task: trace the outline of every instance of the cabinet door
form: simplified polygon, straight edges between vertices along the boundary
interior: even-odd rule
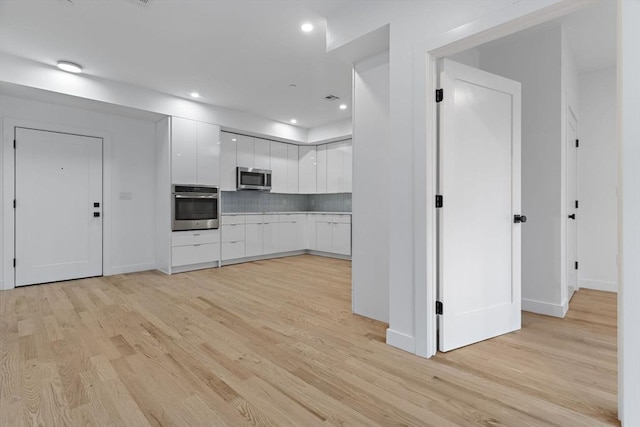
[[[278,237],[277,230],[278,222],[266,220],[262,225],[263,247],[263,255],[272,254],[278,252]]]
[[[272,184],[272,192],[277,193],[286,193],[288,186],[287,169],[288,157],[287,144],[276,142],[271,142],[270,154],[271,156]]]
[[[236,135],[236,138],[237,166],[251,168],[255,167],[254,164],[254,138],[242,135]]]
[[[332,224],[333,228],[333,248],[332,252],[335,253],[345,255],[351,255],[351,225],[346,223],[335,223]]]
[[[316,225],[317,215],[313,214],[307,214],[306,223],[307,233],[307,244],[306,249],[311,250],[316,250]]]
[[[352,142],[353,141],[349,140],[342,143],[343,164],[342,177],[342,184],[341,191],[347,193],[352,193],[352,164],[353,160],[352,151]]]
[[[322,218],[317,220],[316,227],[316,250],[326,252],[333,252],[333,240],[332,236],[333,232],[333,224],[330,222],[326,222],[326,219]]]
[[[304,194],[316,194],[316,168],[317,164],[316,157],[317,156],[316,147],[310,146],[299,146],[299,193]]]
[[[236,148],[237,136],[226,132],[222,132],[221,135],[220,171],[220,183],[222,191],[236,191]]]
[[[335,143],[327,145],[327,193],[336,193],[341,192],[343,168],[343,154],[339,143]]]
[[[254,140],[254,164],[256,168],[269,170],[271,169],[270,152],[270,141],[262,139],[256,138]]]
[[[317,154],[316,177],[317,177],[316,184],[316,193],[318,194],[327,193],[327,144],[316,146]]]
[[[288,252],[296,250],[297,238],[296,234],[297,228],[295,220],[292,218],[288,218],[282,222],[278,222],[278,252]]]
[[[184,119],[176,117],[172,117],[171,133],[172,161],[172,183],[177,184],[197,184],[197,139],[196,122],[191,120]]]
[[[288,159],[287,164],[287,192],[293,194],[297,194],[299,191],[299,184],[298,180],[299,170],[299,153],[298,146],[296,145],[287,144]]]
[[[263,235],[262,224],[254,223],[246,223],[245,226],[245,257],[259,256],[263,254]]]
[[[220,130],[219,126],[202,122],[198,122],[196,127],[197,133],[197,183],[204,185],[220,185]]]
[[[306,218],[307,218],[306,214],[296,214],[295,217],[296,232],[295,233],[296,239],[295,250],[305,250],[307,247],[307,231]]]

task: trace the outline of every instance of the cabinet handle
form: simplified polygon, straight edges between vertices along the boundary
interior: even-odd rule
[[[239,241],[230,241],[232,242],[228,242],[234,244],[238,242]]]
[[[192,246],[196,247],[201,246],[201,244],[195,244]]]
[[[200,234],[193,234],[194,238],[196,236],[200,236]]]

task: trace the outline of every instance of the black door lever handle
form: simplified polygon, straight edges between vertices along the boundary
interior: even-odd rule
[[[571,214],[567,216],[569,217],[567,218],[575,220],[576,219],[576,215],[575,214]]]
[[[514,223],[526,223],[527,219],[528,218],[524,215],[514,215]]]

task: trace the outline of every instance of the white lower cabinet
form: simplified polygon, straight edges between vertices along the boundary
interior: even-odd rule
[[[220,235],[219,230],[202,230],[200,231],[185,231],[172,233],[171,263],[172,267],[181,267],[191,265],[219,262],[220,258]]]
[[[245,257],[251,257],[263,255],[263,230],[262,215],[248,215],[246,219],[245,228]]]
[[[278,252],[288,252],[306,249],[306,214],[285,214],[279,216],[278,231]]]
[[[222,234],[221,257],[223,261],[226,260],[236,259],[245,257],[245,215],[222,215]]]
[[[315,229],[316,229],[315,250],[323,252],[333,253],[343,255],[351,255],[351,215],[317,215]]]
[[[264,215],[263,218],[262,230],[263,246],[263,254],[266,255],[273,254],[278,252],[278,246],[279,246],[277,229],[278,227],[278,215]]]

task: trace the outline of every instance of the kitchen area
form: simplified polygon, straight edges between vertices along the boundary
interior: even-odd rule
[[[351,224],[352,148],[350,139],[314,144],[285,142],[250,136],[238,131],[221,130],[217,125],[176,117],[167,117],[157,123],[156,258],[158,270],[170,274],[259,260],[310,253],[316,255],[351,260]]]

